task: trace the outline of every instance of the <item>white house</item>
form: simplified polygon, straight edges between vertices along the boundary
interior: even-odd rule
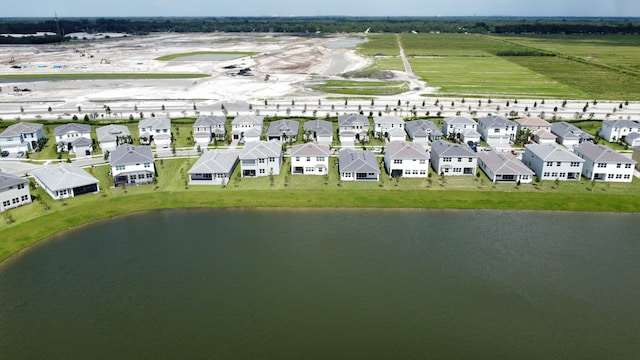
[[[231,124],[232,126],[232,140],[241,140],[246,136],[246,132],[250,130],[254,130],[252,133],[252,138],[255,138],[255,134],[258,133],[258,141],[263,131],[263,127],[264,117],[255,115],[242,115],[235,117]],[[245,142],[247,141],[245,138]]]
[[[423,145],[423,146],[428,145],[430,141],[434,141],[439,140],[443,137],[443,133],[441,131],[432,121],[426,120],[415,120],[406,122],[405,127],[407,133],[413,142],[419,143]]]
[[[394,116],[385,115],[383,116],[379,116],[373,117],[374,129],[374,137],[379,138],[384,138],[389,141],[393,141],[391,138],[391,131],[396,129],[394,133],[396,140],[404,140],[405,132],[404,125],[406,124],[402,118]],[[399,136],[402,136],[402,139],[398,139]],[[397,131],[398,129],[401,130],[401,133]]]
[[[369,119],[363,115],[353,113],[349,114],[338,115],[338,132],[341,144],[344,146],[351,146],[356,142],[362,140],[366,140],[367,134],[369,130]]]
[[[447,141],[439,140],[432,143],[430,157],[432,167],[437,174],[452,175],[473,175],[476,173],[478,156],[468,146],[446,142]]]
[[[624,120],[606,120],[602,122],[602,125],[599,131],[599,136],[604,139],[610,142],[615,142],[620,140],[632,133],[640,133],[640,124],[636,122],[629,120]]]
[[[542,144],[555,144],[557,141],[557,136],[549,131],[545,130],[540,130],[535,133],[533,138],[535,143]]]
[[[90,125],[73,123],[70,123],[54,128],[54,133],[56,141],[57,152],[66,152],[73,153],[78,157],[90,156],[92,148],[93,142],[91,139],[91,129]]]
[[[517,123],[500,116],[489,116],[478,119],[478,130],[480,133],[483,140],[490,146],[496,148],[510,148],[510,145],[515,139],[517,131]]]
[[[374,153],[370,151],[347,148],[339,151],[338,164],[341,181],[378,181],[379,177],[380,169]]]
[[[281,120],[274,121],[270,123],[266,133],[267,140],[278,140],[282,142],[296,142],[299,128],[299,122],[292,120],[285,119]]]
[[[60,163],[53,165],[45,165],[33,170],[33,175],[36,182],[41,187],[55,200],[78,196],[89,193],[95,193],[99,191],[99,181],[94,177],[78,166],[71,163]]]
[[[117,147],[114,151],[110,152],[110,159],[111,173],[116,187],[123,185],[139,185],[153,182],[155,175],[154,157],[152,152],[150,146],[137,146],[124,144]]]
[[[38,140],[45,138],[43,128],[43,124],[24,122],[18,122],[7,127],[0,135],[0,149],[12,153],[32,151],[37,148]]]
[[[632,147],[636,147],[640,146],[640,132],[638,133],[632,133],[625,136],[625,141],[628,145]]]
[[[640,147],[634,147],[633,150],[632,154],[632,158],[635,162],[636,160],[636,170],[640,171]]]
[[[324,175],[328,174],[330,151],[329,146],[325,144],[305,143],[307,144],[294,145],[291,150],[291,174],[314,175]]]
[[[443,119],[442,131],[444,135],[448,137],[452,135],[455,136],[459,136],[465,129],[477,130],[477,123],[472,119],[467,117],[461,116],[456,116]]]
[[[333,141],[333,125],[331,122],[323,120],[311,120],[304,123],[303,127],[305,134],[308,138],[308,139],[312,139],[318,143],[330,145]]]
[[[31,203],[31,196],[27,180],[16,176],[0,172],[0,212],[1,212],[23,205]]]
[[[131,143],[132,139],[131,134],[127,126],[110,124],[96,129],[96,134],[99,145],[103,153],[106,153],[107,151],[111,152],[116,149],[117,146],[124,143]]]
[[[464,129],[459,133],[460,139],[463,143],[468,144],[466,143],[472,142],[478,144],[480,143],[481,138],[481,134],[475,130],[473,129]]]
[[[585,160],[575,155],[565,148],[554,144],[526,144],[522,162],[535,172],[536,176],[541,180],[580,180],[582,170]]]
[[[248,142],[240,153],[239,157],[241,165],[242,177],[257,177],[273,175],[279,175],[282,162],[282,144],[276,140],[260,141]]]
[[[588,142],[575,146],[573,149],[574,154],[585,160],[582,172],[582,174],[590,180],[612,182],[631,182],[634,175],[634,169],[637,162],[636,161],[622,155],[608,147],[603,145],[598,145]]]
[[[557,136],[557,142],[567,147],[571,147],[582,143],[586,141],[593,141],[594,137],[586,132],[573,125],[566,122],[558,122],[552,124],[551,132]]]
[[[190,181],[188,182],[193,185],[223,185],[228,184],[235,169],[239,161],[239,152],[232,150],[213,150],[215,151],[205,151],[188,172]]]
[[[193,137],[196,144],[206,148],[208,145],[216,140],[221,141],[225,141],[226,131],[226,117],[222,116],[199,116],[193,124]]]
[[[421,144],[415,143],[411,143],[404,141],[392,141],[385,146],[384,162],[387,173],[392,177],[421,178],[428,178],[429,160],[429,155],[424,149]]]
[[[139,143],[142,145],[149,145],[153,143],[157,148],[168,148],[171,144],[172,140],[171,127],[171,120],[167,117],[162,116],[160,117],[153,117],[141,120],[138,125],[139,135]]]
[[[513,155],[507,152],[493,151],[483,151],[478,154],[478,166],[487,176],[493,183],[500,182],[531,183],[535,173],[528,167]]]

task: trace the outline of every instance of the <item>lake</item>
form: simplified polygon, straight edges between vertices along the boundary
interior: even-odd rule
[[[302,209],[192,209],[149,212],[97,222],[46,240],[0,264],[0,358],[13,359],[241,358],[352,359],[392,358],[519,359],[634,359],[640,352],[640,214],[468,210]]]

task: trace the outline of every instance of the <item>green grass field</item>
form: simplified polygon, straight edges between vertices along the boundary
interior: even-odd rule
[[[407,91],[408,87],[407,83],[403,81],[378,81],[370,80],[366,81],[344,80],[329,80],[317,85],[313,87],[313,90],[328,93],[350,95],[358,95],[381,96],[400,94]]]

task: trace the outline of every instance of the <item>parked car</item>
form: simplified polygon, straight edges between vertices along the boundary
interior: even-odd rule
[[[9,154],[9,152],[5,150],[3,152],[2,150],[1,156],[3,157],[7,157]]]
[[[25,154],[24,151],[20,151],[17,153],[17,157],[20,158],[22,158],[24,155]]]

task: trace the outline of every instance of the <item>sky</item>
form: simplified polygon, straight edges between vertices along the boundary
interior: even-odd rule
[[[640,0],[465,0],[374,0],[360,1],[328,0],[313,1],[297,0],[229,0],[225,1],[205,0],[106,0],[99,1],[83,0],[21,0],[13,5],[3,7],[0,17],[52,17],[57,13],[58,17],[121,17],[144,16],[318,16],[336,15],[357,16],[511,16],[606,17],[640,17]]]

